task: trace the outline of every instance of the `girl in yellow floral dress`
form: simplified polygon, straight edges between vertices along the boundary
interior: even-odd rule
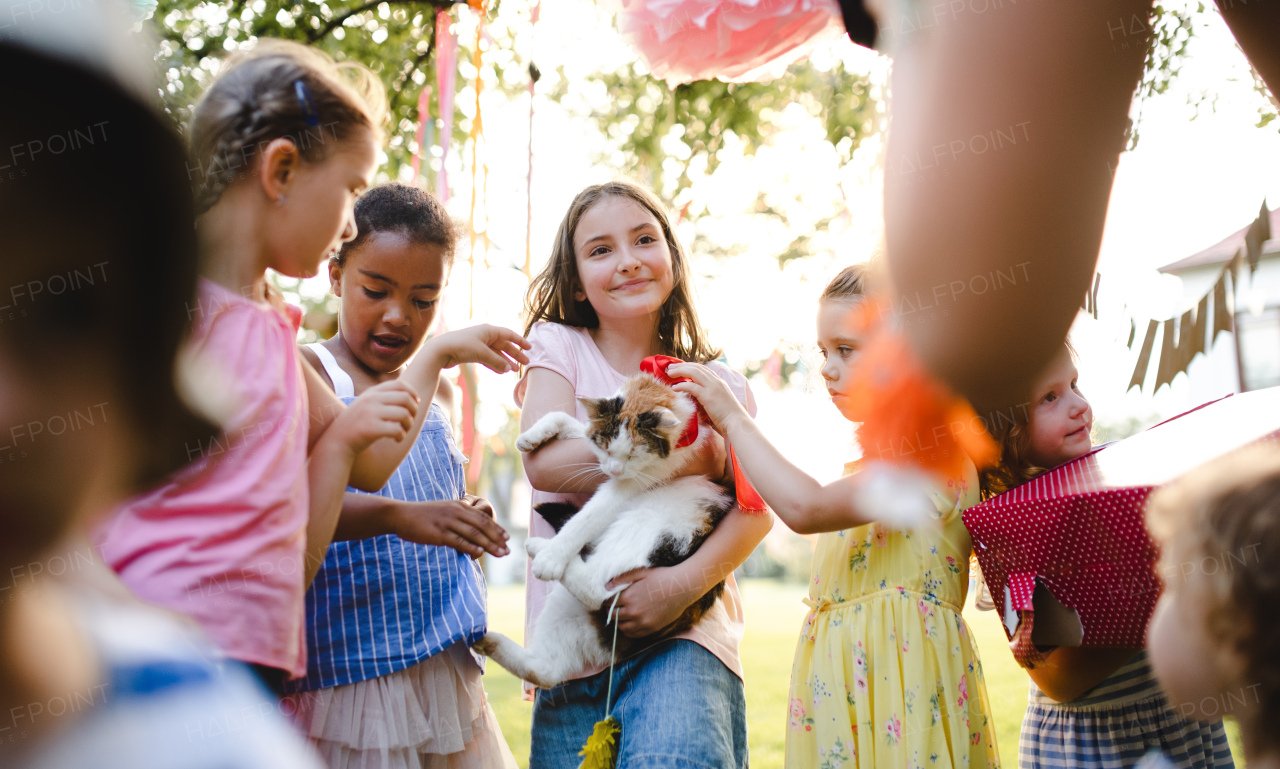
[[[980,500],[976,470],[968,461],[961,478],[895,479],[886,476],[911,472],[880,465],[846,477],[824,487],[790,463],[770,444],[716,376],[693,363],[670,367],[669,374],[691,379],[675,388],[696,396],[734,450],[741,465],[766,502],[797,533],[818,533],[807,614],[795,658],[790,689],[785,766],[797,769],[929,769],[951,767],[983,769],[1000,766],[981,664],[960,610],[966,597],[971,541],[959,514]],[[834,403],[846,418],[857,421],[845,392],[862,337],[857,310],[862,300],[863,268],[856,266],[844,269],[825,290],[819,304],[818,337],[825,362],[822,373]],[[869,523],[868,510],[875,510],[881,521]],[[921,489],[916,495],[902,492],[904,488]]]

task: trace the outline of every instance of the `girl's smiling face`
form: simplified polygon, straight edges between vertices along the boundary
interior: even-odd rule
[[[821,373],[832,401],[843,416],[851,421],[861,421],[855,415],[847,394],[864,341],[864,334],[861,328],[859,308],[861,302],[857,300],[851,301],[830,299],[820,302],[817,320],[818,346],[824,360]]]
[[[1078,372],[1068,349],[1064,346],[1037,382],[1031,404],[1031,431],[1029,458],[1036,466],[1051,469],[1086,453],[1092,448],[1091,435],[1093,416],[1091,407],[1078,388]]]
[[[279,204],[267,233],[273,262],[270,266],[286,276],[304,278],[316,275],[323,260],[357,235],[353,210],[356,197],[370,185],[376,165],[377,149],[374,132],[365,127],[352,132],[330,155],[317,162],[303,162],[294,151],[295,177],[289,182],[284,202]]]
[[[673,290],[674,280],[671,252],[658,221],[647,209],[631,199],[618,196],[607,196],[582,213],[574,234],[574,252],[580,284],[573,297],[578,301],[588,301],[599,317],[619,320],[641,318],[658,312]]]
[[[342,300],[339,315],[339,332],[345,345],[362,364],[374,373],[383,374],[399,370],[421,346],[436,317],[439,297],[446,283],[451,254],[443,245],[413,243],[403,231],[378,231],[371,234],[348,254],[342,266],[330,261],[331,290]]]

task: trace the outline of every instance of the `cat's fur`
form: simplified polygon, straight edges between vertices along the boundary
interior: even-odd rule
[[[499,633],[489,633],[473,647],[522,679],[542,688],[551,688],[581,670],[609,664],[614,633],[605,618],[614,593],[605,587],[612,578],[635,568],[674,565],[690,557],[729,510],[734,500],[719,486],[700,475],[672,479],[708,439],[710,430],[701,429],[697,440],[685,448],[676,445],[696,407],[688,396],[677,392],[645,373],[628,379],[613,399],[581,399],[591,419],[587,427],[563,412],[548,413],[517,439],[517,448],[528,453],[550,439],[587,437],[602,471],[608,477],[581,510],[565,503],[546,503],[536,509],[558,532],[553,539],[531,538],[525,543],[537,578],[558,583],[551,592],[526,649]],[[725,586],[722,580],[661,634],[637,640],[617,635],[619,657],[664,638],[686,631],[714,606]]]

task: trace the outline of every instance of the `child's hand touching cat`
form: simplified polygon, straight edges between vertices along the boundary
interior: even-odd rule
[[[673,378],[686,378],[690,380],[672,385],[672,389],[689,395],[696,399],[706,412],[720,433],[728,437],[741,420],[750,420],[750,417],[724,381],[705,365],[694,363],[680,363],[671,365],[666,372]]]

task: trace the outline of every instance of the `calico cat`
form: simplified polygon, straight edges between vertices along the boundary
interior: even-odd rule
[[[517,448],[526,453],[554,438],[587,438],[607,479],[580,510],[568,503],[544,503],[536,509],[558,532],[552,539],[532,538],[525,543],[537,578],[556,582],[526,649],[499,633],[488,634],[472,647],[533,685],[549,689],[584,669],[609,665],[614,632],[605,622],[611,597],[622,589],[608,590],[605,585],[613,578],[635,568],[676,565],[691,556],[733,505],[733,496],[703,476],[672,477],[692,459],[711,433],[704,428],[688,446],[677,445],[696,409],[690,396],[676,392],[646,373],[628,379],[614,398],[581,399],[590,418],[586,426],[563,412],[548,413],[517,439]],[[661,634],[633,640],[618,634],[618,658],[692,627],[719,600],[725,586],[722,580]]]

